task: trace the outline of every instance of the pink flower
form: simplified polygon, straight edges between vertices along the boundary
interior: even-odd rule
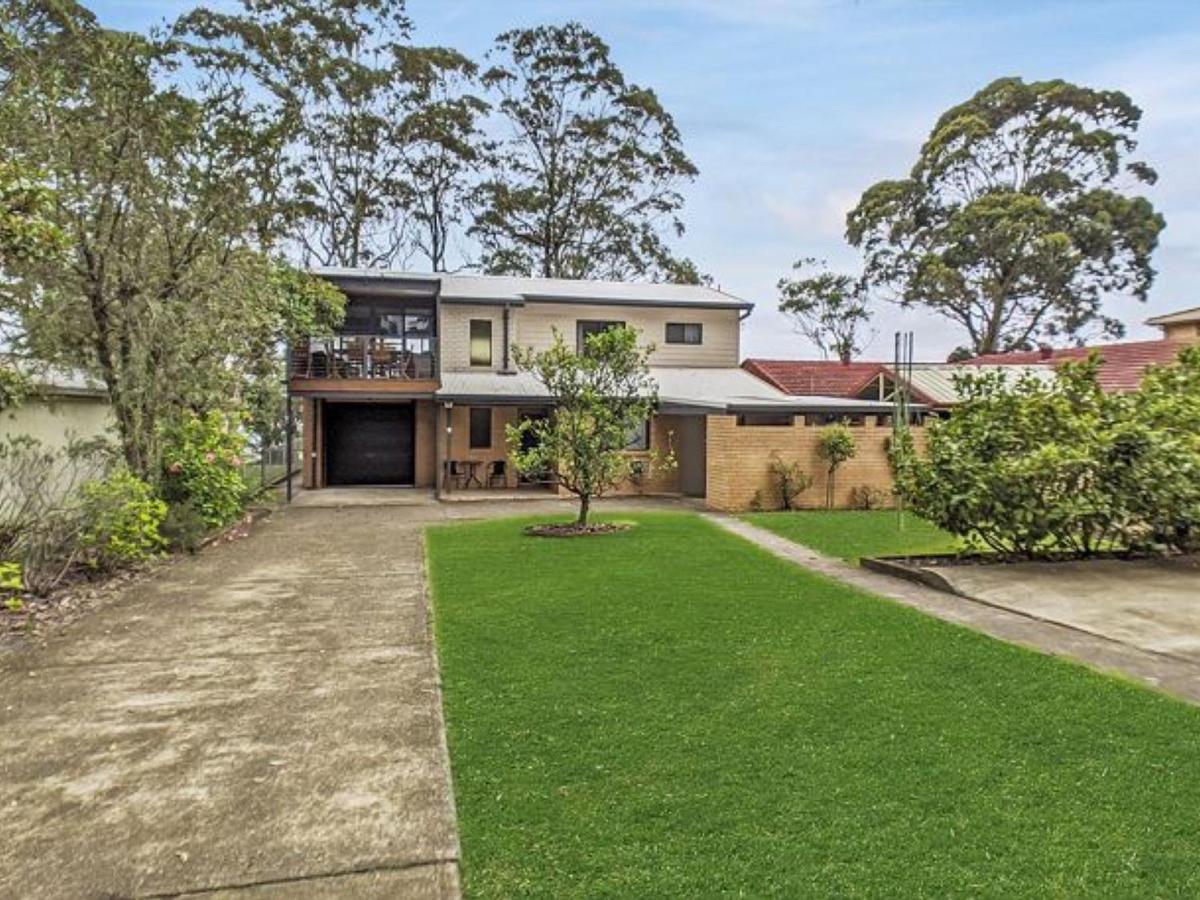
[[[205,453],[204,457],[204,461],[210,464],[216,461],[216,457],[212,451]]]
[[[243,466],[243,461],[238,457],[232,456],[229,461],[232,466],[236,468]]]

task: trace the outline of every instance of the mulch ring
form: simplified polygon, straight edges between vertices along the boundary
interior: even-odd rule
[[[608,534],[627,530],[632,526],[628,523],[593,523],[582,526],[574,522],[569,523],[548,523],[531,525],[524,528],[524,533],[531,536],[564,538],[579,537]]]

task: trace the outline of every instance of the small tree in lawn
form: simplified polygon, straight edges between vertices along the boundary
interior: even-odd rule
[[[818,443],[818,452],[827,464],[826,495],[826,505],[828,509],[833,509],[835,478],[837,469],[844,463],[856,455],[855,439],[849,428],[843,424],[838,424],[824,430]]]
[[[649,373],[647,361],[652,347],[638,347],[636,329],[618,327],[588,336],[582,354],[570,349],[556,330],[552,348],[536,353],[530,348],[516,348],[513,353],[518,367],[535,375],[555,400],[556,412],[549,418],[523,421],[506,429],[509,453],[518,472],[529,475],[553,474],[561,485],[579,498],[578,527],[586,527],[591,500],[600,497],[631,475],[632,461],[625,451],[631,436],[650,417],[657,403],[657,385]]]

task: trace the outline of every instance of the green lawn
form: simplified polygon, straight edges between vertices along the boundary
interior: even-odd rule
[[[523,537],[517,519],[437,527],[427,537],[467,894],[472,897],[949,896],[1197,896],[1200,892],[1200,710],[1090,670],[983,637],[802,571],[690,514],[639,514],[631,531],[582,540]]]
[[[753,513],[742,516],[746,521],[825,554],[854,562],[863,557],[886,555],[916,555],[957,552],[963,545],[956,537],[909,513],[904,514],[904,528],[900,529],[897,513],[893,510],[852,511],[842,510],[827,511],[806,510],[790,512]]]

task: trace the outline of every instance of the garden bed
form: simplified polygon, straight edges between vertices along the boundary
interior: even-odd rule
[[[177,552],[127,569],[89,575],[85,569],[73,569],[55,589],[45,596],[19,595],[24,606],[17,612],[0,606],[0,653],[19,650],[51,631],[58,631],[120,596],[133,585],[153,575],[187,553]],[[249,510],[235,522],[211,532],[199,542],[199,549],[242,539],[248,535],[256,522],[269,515],[272,510],[266,507],[257,507]]]
[[[582,537],[609,534],[626,530],[631,527],[628,523],[618,523],[604,522],[581,525],[574,522],[568,523],[544,523],[527,526],[523,530],[528,536],[561,538]]]

